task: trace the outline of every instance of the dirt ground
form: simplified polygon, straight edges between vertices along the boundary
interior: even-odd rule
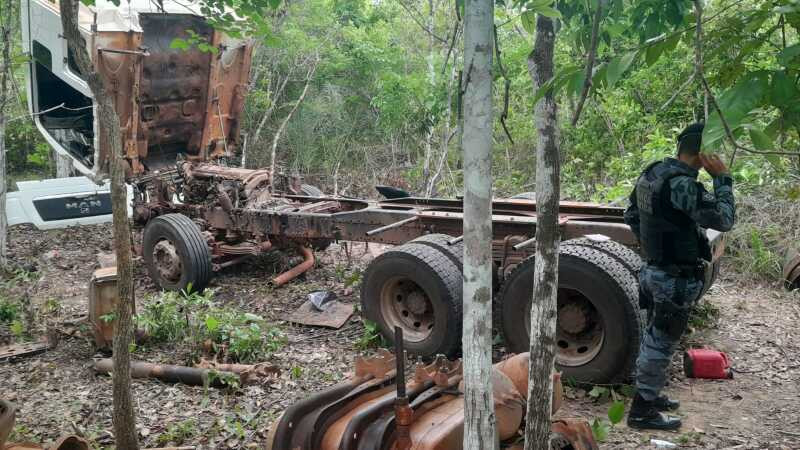
[[[289,342],[268,361],[282,370],[279,379],[234,391],[170,384],[148,379],[133,381],[138,428],[142,446],[191,445],[201,448],[259,448],[274,420],[286,406],[341,379],[360,352],[355,345],[365,330],[357,313],[339,330],[295,326],[281,319],[304,302],[308,293],[322,289],[335,291],[343,302],[358,305],[358,289],[346,288],[344,281],[366,265],[377,250],[360,245],[348,250],[335,244],[319,256],[317,267],[304,278],[276,290],[265,283],[273,273],[259,261],[220,273],[212,283],[217,301],[260,315],[280,327]],[[648,448],[651,437],[666,440],[687,448],[800,448],[800,338],[795,329],[800,320],[800,295],[785,292],[774,286],[741,286],[725,275],[704,299],[718,308],[719,316],[687,337],[686,346],[708,346],[728,352],[737,371],[733,380],[717,381],[685,379],[679,356],[675,358],[668,392],[681,400],[684,426],[678,433],[635,432],[620,424],[612,428],[602,448]],[[110,251],[110,227],[102,226],[44,232],[22,226],[11,229],[10,250],[12,260],[30,271],[0,284],[0,297],[28,297],[37,308],[40,332],[47,328],[60,339],[57,347],[42,354],[0,364],[0,398],[10,399],[20,408],[12,440],[48,443],[64,433],[82,434],[103,449],[113,442],[111,422],[111,378],[94,374],[92,362],[98,355],[79,321],[85,315],[88,283],[99,252]],[[567,400],[559,415],[584,417],[590,420],[605,418],[610,401],[591,399],[586,389],[566,387]],[[134,359],[166,363],[181,363],[181,350],[163,346],[144,346],[135,350]],[[137,302],[150,302],[157,291],[139,264],[136,279]],[[0,345],[12,340],[10,329],[0,324]]]

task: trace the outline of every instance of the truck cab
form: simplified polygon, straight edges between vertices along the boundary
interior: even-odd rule
[[[239,124],[247,89],[253,45],[251,41],[232,38],[211,27],[200,13],[198,5],[190,2],[134,0],[119,7],[107,0],[97,0],[94,6],[79,5],[79,26],[95,69],[104,79],[113,98],[122,129],[124,154],[128,165],[128,175],[134,177],[174,165],[177,158],[198,161],[216,160],[233,156],[239,144]],[[98,128],[97,111],[91,91],[82,76],[63,36],[58,0],[22,0],[21,15],[24,50],[31,55],[27,73],[28,106],[39,131],[56,152],[70,158],[77,172],[98,180],[106,176],[107,152]]]

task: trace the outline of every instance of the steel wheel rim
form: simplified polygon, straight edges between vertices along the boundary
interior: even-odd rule
[[[403,329],[404,340],[410,342],[422,342],[432,334],[435,323],[434,317],[433,304],[425,291],[415,282],[408,277],[398,276],[392,278],[385,283],[380,294],[380,307],[382,316],[385,323],[391,330],[398,326]]]
[[[576,289],[564,287],[559,287],[558,292],[556,339],[556,363],[561,366],[568,367],[576,367],[584,365],[593,360],[600,352],[604,344],[605,332],[605,324],[598,310],[584,294]],[[525,313],[525,326],[528,336],[530,336],[530,306]]]
[[[181,279],[182,271],[182,263],[176,247],[172,242],[166,239],[160,239],[154,246],[152,252],[152,257],[153,265],[162,279],[175,283]]]

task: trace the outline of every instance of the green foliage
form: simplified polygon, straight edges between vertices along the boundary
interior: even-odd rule
[[[713,303],[707,300],[703,300],[695,304],[693,308],[690,310],[689,323],[694,329],[705,329],[715,326],[719,318],[720,314],[719,308]]]
[[[386,343],[379,329],[377,324],[365,319],[362,321],[364,328],[362,336],[356,341],[355,346],[358,350],[365,350],[380,346],[385,346]]]
[[[0,298],[0,323],[9,323],[14,322],[17,318],[19,314],[19,304],[4,298]]]
[[[166,430],[156,438],[156,443],[160,446],[166,446],[170,444],[177,446],[187,442],[199,432],[195,419],[186,419],[186,420],[168,425]]]
[[[25,327],[23,323],[19,320],[14,320],[9,324],[9,329],[14,336],[18,339],[24,338],[25,332]]]
[[[195,292],[165,292],[158,298],[146,303],[136,318],[137,324],[145,330],[153,343],[187,343],[194,348],[199,348],[205,343],[210,343],[214,352],[232,360],[245,363],[261,361],[284,346],[287,339],[278,329],[269,325],[262,317],[248,313],[243,313],[234,308],[218,306],[213,300],[213,290],[207,289],[202,294]]]
[[[595,418],[591,425],[592,432],[596,441],[600,442],[604,442],[607,438],[610,428],[607,422],[603,421],[599,419]]]
[[[589,391],[588,395],[594,399],[602,401],[609,399],[613,400],[607,411],[607,415],[608,421],[599,418],[595,418],[591,425],[592,432],[595,438],[598,442],[602,442],[606,440],[611,428],[623,420],[625,413],[625,404],[615,389],[607,387],[596,385]],[[631,388],[630,386],[622,385],[619,390],[625,390],[622,388]]]

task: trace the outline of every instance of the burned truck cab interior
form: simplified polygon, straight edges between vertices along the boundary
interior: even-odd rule
[[[250,41],[233,39],[212,28],[199,13],[196,5],[171,2],[130,1],[123,9],[107,0],[99,0],[92,7],[81,4],[79,10],[79,28],[85,39],[96,72],[103,78],[114,100],[123,133],[123,146],[131,178],[175,165],[177,157],[194,161],[216,160],[232,157],[239,141],[239,119],[244,103],[253,46]],[[56,151],[71,158],[78,172],[102,177],[105,173],[104,137],[99,133],[90,90],[80,75],[63,37],[58,0],[22,0],[22,28],[26,50],[32,56],[28,72],[29,107],[43,136]],[[215,51],[203,51],[196,45],[174,45],[175,40],[205,42]]]

